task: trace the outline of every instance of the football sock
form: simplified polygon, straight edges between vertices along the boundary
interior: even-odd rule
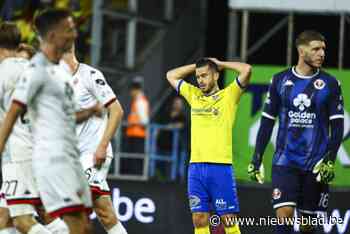
[[[225,229],[225,233],[228,234],[241,234],[239,226],[236,224],[236,225],[223,228]]]
[[[209,226],[207,226],[203,227],[195,228],[194,233],[197,234],[210,234],[210,231]]]
[[[29,231],[28,230],[28,234],[52,234],[47,228],[42,225],[38,223],[34,225],[33,225]]]
[[[118,221],[118,223],[112,227],[112,228],[107,231],[108,234],[127,234],[127,233],[126,229],[125,229],[120,221]]]
[[[12,228],[5,228],[0,230],[0,234],[16,234],[17,233],[15,228],[11,227]]]
[[[69,234],[69,229],[67,225],[62,219],[58,218],[56,218],[56,219],[47,225],[46,226],[51,233],[54,234]]]

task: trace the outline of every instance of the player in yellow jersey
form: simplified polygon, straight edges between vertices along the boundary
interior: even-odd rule
[[[171,85],[181,95],[185,98],[191,107],[191,157],[188,175],[188,193],[193,222],[195,229],[195,234],[210,234],[209,221],[209,214],[212,210],[219,215],[225,226],[225,230],[226,234],[236,234],[240,233],[238,225],[229,224],[227,220],[233,220],[239,211],[239,206],[234,175],[234,171],[232,167],[232,130],[239,101],[244,89],[249,83],[251,72],[251,66],[245,63],[220,61],[214,58],[201,58],[195,64],[185,65],[168,71],[167,78]],[[223,69],[230,69],[238,72],[239,74],[235,81],[224,89],[220,90],[218,86],[219,71]],[[195,74],[198,87],[192,85],[182,80],[191,74]]]

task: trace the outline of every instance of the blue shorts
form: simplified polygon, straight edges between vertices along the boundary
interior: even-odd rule
[[[213,211],[219,215],[239,213],[239,206],[235,180],[232,165],[226,164],[204,163],[191,163],[188,169],[188,193],[190,208],[192,213],[197,212],[208,212]]]
[[[328,208],[329,190],[329,186],[326,184],[320,183],[316,181],[316,175],[309,171],[305,171],[295,168],[286,167],[282,166],[273,166],[272,169],[272,203],[274,209],[285,206],[292,206],[297,207],[300,213],[310,214],[314,214],[318,211],[324,211]]]

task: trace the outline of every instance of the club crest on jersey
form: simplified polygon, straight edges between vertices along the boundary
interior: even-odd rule
[[[218,115],[219,113],[219,112],[218,108],[212,108],[212,111],[213,115]]]
[[[272,197],[275,201],[276,200],[280,199],[282,194],[280,190],[277,188],[275,188],[272,193]]]
[[[326,85],[324,81],[320,79],[316,79],[318,80],[314,81],[314,87],[319,90],[323,89],[325,86]]]
[[[310,107],[311,103],[311,101],[306,94],[302,93],[301,93],[295,98],[294,98],[293,102],[294,106],[298,107],[300,111],[304,111],[306,108]]]

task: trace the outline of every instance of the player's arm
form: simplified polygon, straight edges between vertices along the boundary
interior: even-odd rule
[[[241,87],[246,87],[249,83],[251,77],[251,73],[252,69],[251,65],[244,63],[238,62],[224,61],[220,61],[215,58],[209,58],[218,65],[219,70],[226,69],[232,70],[236,72],[238,72],[238,80]]]
[[[94,116],[101,117],[103,113],[103,106],[99,103],[98,103],[93,106],[87,109],[84,109],[79,111],[75,113],[76,117],[76,123],[79,124],[87,120],[91,117]]]
[[[2,153],[6,144],[8,138],[18,117],[22,114],[25,113],[25,107],[17,102],[13,102],[11,105],[9,110],[6,115],[4,120],[1,125],[0,132],[0,153]]]
[[[338,118],[330,121],[330,139],[328,147],[328,152],[326,160],[331,160],[329,161],[335,162],[337,154],[338,151],[342,142],[344,131],[344,119],[342,118]]]
[[[108,114],[108,119],[106,127],[102,138],[96,151],[95,156],[95,165],[100,168],[101,164],[105,161],[106,156],[106,152],[108,145],[112,139],[118,127],[120,126],[124,112],[118,100],[116,98],[114,101],[107,106]]]
[[[256,144],[254,153],[251,162],[248,167],[248,173],[251,179],[260,183],[263,183],[263,179],[264,179],[262,175],[260,175],[260,167],[262,163],[263,159],[263,155],[271,137],[275,121],[266,117],[262,116],[260,124],[260,126],[256,140]]]
[[[179,67],[173,69],[168,71],[166,75],[167,79],[172,87],[175,89],[177,89],[180,81],[181,80],[195,72],[196,66],[195,64],[189,64],[191,65],[186,65]]]
[[[269,91],[265,103],[260,124],[260,127],[257,136],[255,150],[251,162],[248,166],[248,173],[251,179],[257,181],[262,184],[263,178],[260,172],[260,167],[262,163],[263,159],[263,155],[271,137],[275,121],[276,118],[279,112],[280,106],[280,99],[279,95],[277,91],[277,84],[276,79],[273,78],[269,88]]]
[[[123,110],[113,91],[105,79],[103,74],[97,70],[93,70],[91,78],[87,84],[86,84],[89,91],[95,96],[99,103],[100,103],[107,109],[108,113],[108,118],[106,128],[104,129],[104,133],[95,153],[94,154],[94,160],[95,166],[100,167],[105,160],[107,155],[106,154],[107,148],[109,143],[115,134],[116,130],[119,126],[121,122],[123,114]]]
[[[320,162],[316,164],[313,170],[314,173],[318,174],[317,179],[319,181],[326,184],[330,182],[334,179],[335,175],[334,168],[334,164],[336,159],[337,153],[342,142],[344,131],[344,111],[343,106],[344,106],[340,83],[336,82],[331,85],[330,96],[329,100],[328,107],[330,126],[330,131],[329,142],[327,146],[327,151],[326,153]]]

